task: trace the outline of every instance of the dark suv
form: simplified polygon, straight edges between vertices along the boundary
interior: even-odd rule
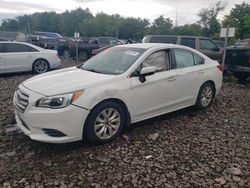
[[[222,61],[223,51],[223,50],[219,48],[217,44],[211,39],[206,37],[192,36],[186,36],[166,35],[148,35],[143,38],[143,43],[164,43],[177,44],[187,46],[197,50],[206,55],[210,58],[214,60],[216,60],[220,62]]]

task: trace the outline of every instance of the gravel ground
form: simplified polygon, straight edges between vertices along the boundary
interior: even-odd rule
[[[107,144],[96,145],[79,142],[59,145],[53,144],[46,144],[33,141],[9,124],[14,123],[13,119],[12,96],[15,88],[19,83],[34,75],[30,74],[17,74],[0,77],[0,123],[5,126],[0,126],[0,187],[63,187],[110,187],[114,188],[119,187],[250,187],[250,85],[242,85],[235,83],[231,83],[227,80],[224,84],[221,92],[210,108],[204,111],[198,111],[193,108],[189,108],[138,123],[134,125],[116,140]],[[74,63],[63,63],[63,66],[70,66]]]

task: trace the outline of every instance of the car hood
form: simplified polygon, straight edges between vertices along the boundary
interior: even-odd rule
[[[60,69],[60,70],[50,72],[35,76],[23,82],[24,87],[25,87],[35,92],[48,96],[61,94],[96,86],[101,84],[104,83],[112,81],[112,79],[116,77],[115,75],[111,75],[101,74],[83,70],[75,67],[71,67],[71,68]]]

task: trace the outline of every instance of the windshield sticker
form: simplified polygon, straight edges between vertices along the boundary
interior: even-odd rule
[[[128,51],[125,52],[125,54],[133,56],[136,56],[140,53],[137,52],[128,50]]]

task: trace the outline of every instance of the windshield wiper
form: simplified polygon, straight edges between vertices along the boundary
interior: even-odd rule
[[[103,73],[94,69],[84,69],[83,67],[83,71],[84,70],[97,73]]]

